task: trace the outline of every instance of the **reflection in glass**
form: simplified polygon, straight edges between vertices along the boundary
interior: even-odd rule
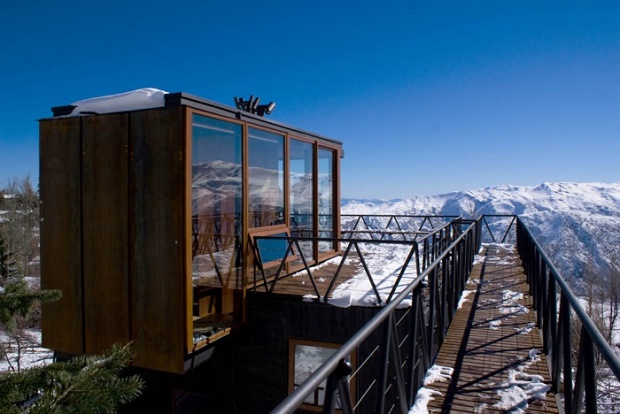
[[[313,163],[313,144],[292,139],[289,144],[290,162],[290,175],[289,179],[290,191],[290,231],[292,236],[307,237],[314,237],[314,222],[313,217],[314,201],[313,182],[314,178]],[[303,251],[304,257],[308,260],[313,260],[313,245],[312,241],[301,241],[300,246]]]
[[[249,190],[249,207],[250,227],[261,227],[285,223],[284,222],[284,136],[253,128],[249,128],[248,145],[249,176],[248,180]]]
[[[202,293],[209,288],[218,289],[221,298],[221,289],[241,289],[241,274],[242,190],[242,127],[236,124],[195,114],[192,115],[192,269],[195,289],[198,285]],[[218,311],[227,313],[233,305],[218,303]],[[206,313],[214,313],[214,307],[210,306]]]
[[[301,384],[312,374],[331,356],[338,350],[335,348],[331,348],[307,345],[301,345],[297,344],[295,347],[294,363],[295,368],[294,373],[294,387],[296,388]],[[326,381],[323,381],[319,386],[304,402],[308,404],[320,406],[324,404]]]
[[[334,165],[334,151],[320,148],[318,156],[318,180],[319,210],[318,214],[319,226],[319,238],[330,238],[334,237],[334,179],[333,175]],[[327,242],[319,242],[319,253],[331,251],[335,250],[334,243],[325,241]]]

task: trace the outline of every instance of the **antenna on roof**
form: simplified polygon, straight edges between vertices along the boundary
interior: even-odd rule
[[[276,105],[275,101],[265,105],[259,105],[260,98],[258,97],[254,98],[252,94],[248,100],[244,100],[243,97],[238,98],[234,97],[235,104],[237,109],[254,114],[262,117],[266,114],[271,114]]]

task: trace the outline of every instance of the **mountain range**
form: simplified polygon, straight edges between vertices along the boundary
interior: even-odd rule
[[[587,272],[594,271],[604,275],[613,268],[616,272],[620,263],[620,183],[583,183],[560,182],[546,183],[533,187],[507,185],[429,196],[416,196],[408,199],[384,200],[342,199],[342,214],[439,215],[457,215],[467,218],[488,214],[519,215],[527,225],[561,274],[568,280],[582,279]]]

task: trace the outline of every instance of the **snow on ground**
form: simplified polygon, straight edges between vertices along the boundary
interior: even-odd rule
[[[528,359],[515,368],[508,371],[508,378],[506,382],[502,384],[502,388],[498,390],[499,402],[492,406],[510,414],[523,414],[528,407],[528,402],[540,399],[544,399],[546,394],[550,389],[549,385],[545,384],[541,376],[527,374],[527,370],[534,362],[538,362],[540,359],[539,355],[540,351],[536,349],[531,349],[528,354]]]
[[[457,309],[461,309],[461,308],[465,301],[466,302],[470,300],[466,298],[471,294],[476,292],[474,291],[476,290],[464,290],[458,303]]]
[[[405,263],[406,259],[413,245],[360,243],[360,248],[374,282],[380,295],[382,305],[386,301]],[[332,296],[327,302],[339,307],[360,306],[376,306],[379,302],[366,272],[362,268],[355,276],[338,286],[333,292]],[[416,263],[412,259],[406,268],[395,294],[399,293],[417,277]],[[407,299],[401,303],[399,307],[406,307],[411,306],[411,299]],[[342,258],[330,259],[329,263],[338,264]],[[317,296],[311,295],[306,295],[304,300],[314,300]]]
[[[525,335],[529,333],[535,328],[536,328],[536,323],[532,322],[529,322],[525,327],[521,328],[513,328],[521,335]]]
[[[514,292],[510,290],[502,290],[503,298],[502,303],[500,307],[500,312],[505,315],[518,315],[522,314],[529,313],[529,309],[518,302],[519,300],[523,300],[523,292]]]
[[[441,396],[440,392],[426,387],[436,382],[441,382],[450,381],[453,372],[453,368],[436,365],[433,365],[427,372],[424,378],[423,383],[424,386],[419,389],[416,395],[415,402],[407,414],[425,414],[429,411],[427,407],[429,402],[434,399],[433,396]]]
[[[19,341],[3,332],[0,332],[0,373],[7,372],[15,372],[21,369],[32,367],[39,365],[46,365],[52,362],[53,352],[40,346],[41,340],[41,332],[37,330],[24,330]]]

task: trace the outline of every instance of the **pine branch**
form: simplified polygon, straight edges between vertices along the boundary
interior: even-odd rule
[[[62,295],[60,291],[56,290],[47,290],[31,291],[25,280],[18,278],[14,278],[5,283],[4,287],[0,287],[0,325],[5,325],[11,333],[15,328],[15,316],[27,317],[37,303],[48,303],[59,299]]]
[[[123,346],[115,345],[102,356],[78,357],[64,363],[54,363],[42,368],[34,368],[24,373],[0,376],[0,401],[12,410],[30,402],[28,413],[113,413],[119,404],[124,404],[139,396],[144,385],[139,376],[119,377],[123,368],[127,365],[133,356],[130,345]]]

